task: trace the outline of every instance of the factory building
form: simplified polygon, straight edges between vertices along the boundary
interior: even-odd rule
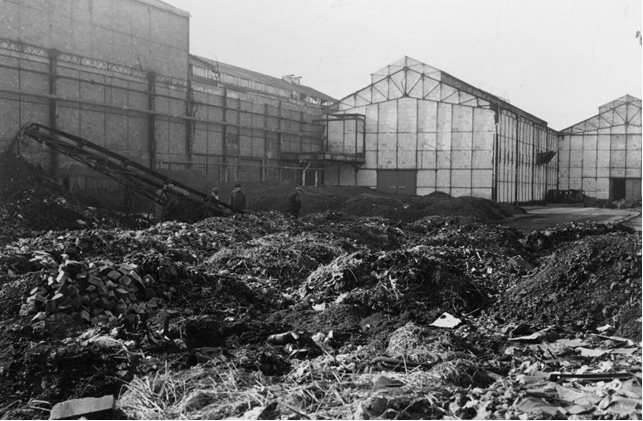
[[[277,78],[189,54],[189,14],[158,0],[26,0],[3,2],[0,16],[6,25],[0,26],[0,150],[15,149],[59,178],[68,177],[73,188],[103,197],[105,191],[118,191],[123,187],[76,162],[34,142],[21,144],[16,141],[20,127],[29,122],[35,122],[80,136],[154,169],[194,174],[191,179],[207,184],[257,181],[262,182],[301,181],[302,172],[298,154],[320,151],[322,126],[318,121],[323,115],[325,106],[335,99],[301,84],[300,78],[293,75]]]
[[[599,115],[557,133],[543,120],[490,93],[477,88],[434,67],[406,57],[372,74],[370,84],[338,101],[301,83],[300,76],[274,77],[189,53],[189,14],[160,0],[28,0],[4,2],[0,14],[4,26],[0,26],[0,151],[12,148],[60,178],[66,177],[75,189],[105,197],[105,191],[117,191],[123,187],[40,144],[16,141],[21,126],[31,121],[78,135],[151,168],[187,177],[197,188],[236,182],[360,185],[393,192],[422,195],[436,191],[489,198],[501,202],[541,201],[549,189],[581,189],[598,198],[640,197],[641,167],[641,101],[628,95],[599,108]]]
[[[565,129],[560,132],[558,161],[559,165],[559,190],[582,190],[589,196],[601,199],[619,200],[623,199],[634,200],[641,200],[641,166],[642,162],[641,143],[641,99],[626,95],[599,107],[597,115]]]
[[[548,127],[546,122],[489,93],[476,88],[438,69],[408,57],[404,58],[372,74],[371,84],[341,99],[337,104],[337,110],[329,115],[326,122],[325,141],[329,149],[344,161],[327,166],[325,180],[331,184],[367,186],[394,192],[423,195],[436,191],[443,191],[455,196],[470,195],[506,202],[542,200],[547,190],[557,187],[557,160],[553,159],[557,146],[557,134]]]

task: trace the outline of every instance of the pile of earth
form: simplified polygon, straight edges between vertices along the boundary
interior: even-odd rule
[[[372,192],[358,195],[347,200],[340,209],[344,213],[363,216],[379,216],[395,220],[410,222],[429,216],[451,216],[472,217],[484,222],[496,222],[517,215],[526,213],[523,209],[517,206],[508,204],[499,204],[488,199],[464,196],[455,198],[443,192],[434,192],[422,197],[413,196],[404,198],[385,196]]]
[[[355,216],[373,216],[409,222],[433,215],[442,216],[460,216],[477,218],[484,222],[495,222],[526,212],[521,208],[511,204],[499,204],[487,199],[472,197],[455,197],[440,191],[433,192],[424,196],[413,196],[386,192],[366,187],[350,186],[323,186],[319,187],[305,186],[302,196],[302,215],[331,211],[336,211]],[[284,211],[288,208],[288,196],[294,191],[295,185],[283,184],[278,186],[245,187],[249,209],[257,211],[273,210]]]
[[[641,237],[637,234],[620,231],[601,235],[591,235],[573,242],[564,242],[548,252],[536,272],[520,280],[514,287],[507,290],[497,305],[499,316],[508,321],[527,321],[544,325],[555,325],[572,326],[579,330],[591,330],[602,327],[625,337],[641,340]]]
[[[405,211],[408,219],[413,219],[419,216],[434,215],[447,216],[451,215],[477,218],[485,222],[491,222],[498,221],[513,216],[526,213],[523,209],[517,206],[509,204],[500,204],[487,199],[475,197],[464,196],[454,198],[443,192],[435,192],[414,201]]]
[[[40,167],[34,166],[21,157],[5,153],[0,156],[0,246],[18,238],[28,236],[33,232],[61,229],[80,229],[88,227],[139,227],[147,224],[144,220],[112,210],[91,207],[72,196]]]
[[[302,208],[301,212],[303,215],[321,212],[345,210],[346,202],[353,201],[358,197],[376,197],[381,200],[396,200],[400,201],[406,199],[408,195],[399,195],[359,186],[305,186],[302,196]],[[257,211],[273,210],[284,211],[288,208],[288,197],[295,189],[295,184],[282,184],[277,186],[244,186],[249,209]],[[363,213],[345,212],[357,215],[367,216]]]

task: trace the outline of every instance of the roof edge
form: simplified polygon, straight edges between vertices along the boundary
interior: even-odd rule
[[[337,101],[330,96],[316,89],[306,85],[298,85],[292,84],[280,78],[231,64],[217,60],[210,59],[205,57],[192,54],[189,54],[189,58],[202,62],[207,65],[212,66],[219,64],[226,66],[233,69],[237,69],[248,73],[252,76],[256,75],[257,78],[267,78],[277,86],[287,87],[286,85],[290,88],[304,90],[314,94],[324,101],[333,102]]]
[[[146,5],[152,7],[169,12],[173,13],[180,16],[190,18],[191,16],[189,12],[182,9],[176,7],[168,3],[161,0],[133,0]]]

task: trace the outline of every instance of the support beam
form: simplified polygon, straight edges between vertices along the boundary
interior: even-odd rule
[[[195,123],[191,120],[186,120],[185,123],[186,134],[185,135],[185,151],[188,164],[187,168],[190,169],[192,168],[192,153],[193,145],[195,134]],[[189,77],[187,82],[186,99],[186,109],[185,111],[187,116],[195,117],[196,111],[194,104],[194,97],[192,87],[192,82]]]
[[[516,133],[515,148],[515,152],[514,159],[515,157],[514,168],[514,202],[517,203],[519,202],[518,198],[519,186],[518,187],[519,179],[519,149],[520,143],[519,145],[520,131],[520,117],[515,113],[516,119]]]
[[[228,165],[227,167],[228,159],[227,143],[228,129],[228,124],[224,124],[222,128],[222,169],[223,173],[221,179],[224,183],[228,183]],[[222,102],[223,100],[222,115],[223,122],[227,122],[227,112],[228,108],[227,101],[227,95],[228,93],[227,88],[224,88]]]
[[[149,165],[151,169],[156,169],[156,127],[155,129],[156,118],[155,114],[148,114],[148,143]],[[152,71],[148,73],[148,109],[154,111],[155,109],[156,83],[156,73]]]
[[[48,101],[49,111],[49,118],[48,125],[54,129],[58,129],[57,120],[57,101],[55,97],[57,93],[56,81],[57,75],[57,61],[59,53],[56,49],[50,49],[48,52],[48,57],[49,61],[48,66],[48,90],[50,97]],[[50,160],[49,171],[54,178],[58,175],[59,163],[59,152],[51,148],[49,156]]]
[[[493,179],[492,184],[493,185],[492,192],[492,201],[498,201],[498,185],[500,157],[499,154],[500,133],[501,133],[500,127],[501,109],[499,105],[492,105],[494,112],[494,118],[495,128],[493,150],[493,170],[492,175]]]

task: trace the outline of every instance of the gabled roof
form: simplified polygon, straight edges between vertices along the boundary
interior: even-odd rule
[[[435,74],[438,77],[441,71],[434,67],[428,65],[410,57],[406,56],[382,68],[371,75],[371,82],[374,83],[385,78],[390,75],[399,71],[406,67],[427,75]]]
[[[599,113],[607,110],[615,108],[620,105],[628,103],[634,104],[636,106],[641,107],[641,99],[640,99],[628,94],[607,103],[599,107]]]
[[[195,62],[204,64],[220,73],[239,77],[240,78],[258,82],[288,91],[293,91],[317,98],[324,101],[335,102],[335,99],[313,88],[306,86],[288,82],[282,79],[218,61],[194,55],[190,55],[190,60]]]
[[[338,101],[338,105],[346,105],[350,108],[372,103],[386,101],[406,97],[488,108],[493,104],[502,108],[507,109],[542,125],[548,125],[545,121],[511,104],[495,95],[473,86],[439,69],[407,56],[400,59],[375,72],[371,76],[371,84],[346,96]],[[373,94],[369,96],[367,91],[373,87]]]
[[[635,97],[631,95],[627,94],[603,105],[599,107],[599,113],[593,116],[566,128],[560,131],[560,133],[582,133],[608,127],[622,125],[628,125],[641,126],[641,99]]]

